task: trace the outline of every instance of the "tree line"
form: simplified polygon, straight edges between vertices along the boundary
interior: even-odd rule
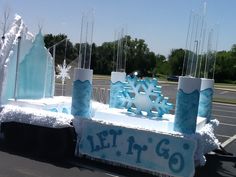
[[[182,70],[185,54],[185,50],[181,49],[172,49],[169,56],[167,58],[163,55],[159,54],[156,54],[149,49],[147,43],[142,39],[133,38],[130,36],[126,36],[126,73],[129,74],[135,71],[139,71],[143,76],[158,77],[166,77],[170,75],[176,75],[178,76],[182,74]],[[111,42],[105,42],[99,46],[94,43],[92,45],[91,67],[94,71],[94,74],[99,74],[110,75],[111,71],[114,71],[114,67],[116,63],[115,54],[117,40]],[[236,44],[234,44],[230,51],[220,51],[216,52],[216,59],[214,77],[215,81],[218,82],[236,83]],[[67,43],[67,47],[65,41],[56,47],[55,64],[62,64],[65,57],[67,60],[67,64],[78,58],[80,43],[73,44],[68,38]],[[67,37],[65,34],[54,35],[52,34],[46,34],[44,37],[45,46],[51,50],[49,50],[53,56],[52,46]]]

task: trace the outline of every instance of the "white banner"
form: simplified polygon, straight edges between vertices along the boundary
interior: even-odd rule
[[[82,122],[82,134],[81,139],[77,145],[77,151],[82,155],[87,155],[95,158],[118,163],[129,166],[174,176],[188,177],[194,175],[195,168],[194,161],[194,155],[196,147],[196,143],[192,140],[182,137],[178,137],[171,135],[152,132],[109,125],[104,124],[89,120],[87,120]]]

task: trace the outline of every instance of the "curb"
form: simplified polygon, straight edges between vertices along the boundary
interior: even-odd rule
[[[236,89],[232,89],[219,87],[215,87],[214,89],[219,90],[229,91],[232,92],[236,92]]]
[[[219,102],[213,101],[214,104],[222,105],[227,106],[236,106],[236,104],[230,103]]]

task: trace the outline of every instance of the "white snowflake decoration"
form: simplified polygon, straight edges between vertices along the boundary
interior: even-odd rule
[[[161,86],[159,86],[157,80],[155,79],[151,79],[145,78],[147,79],[140,80],[136,77],[133,78],[129,76],[127,78],[127,82],[124,87],[124,91],[121,91],[122,104],[123,107],[127,108],[128,111],[136,114],[145,116],[150,117],[162,117],[163,114],[168,113],[172,108],[173,110],[173,104],[167,102],[168,98],[163,96],[161,93]]]
[[[56,78],[61,78],[62,84],[64,84],[65,80],[66,79],[70,79],[69,71],[71,67],[71,66],[66,65],[66,61],[64,58],[63,65],[59,65],[57,66],[57,70],[59,73],[60,74],[56,75]]]

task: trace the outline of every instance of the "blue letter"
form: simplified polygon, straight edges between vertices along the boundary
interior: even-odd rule
[[[117,132],[113,129],[112,128],[109,132],[112,136],[113,134],[113,142],[112,147],[116,147],[116,141],[117,135],[121,135],[122,134],[122,130],[118,130]]]
[[[142,148],[140,145],[136,144],[134,144],[134,149],[137,150],[137,158],[136,163],[141,163],[140,159],[141,153],[142,151],[146,151],[147,150],[147,146],[145,144]]]
[[[156,152],[161,158],[163,155],[164,159],[168,159],[169,157],[169,149],[162,148],[161,150],[162,143],[163,144],[168,145],[169,144],[169,140],[168,139],[164,139],[162,140],[157,144],[156,148]],[[162,153],[161,151],[162,149]]]
[[[104,145],[104,140],[105,142],[106,138],[104,138],[108,136],[108,133],[105,129],[104,131],[97,133],[97,135],[100,141],[101,147],[101,149],[108,148],[110,147],[110,145],[108,142],[107,145]]]
[[[182,171],[184,167],[184,159],[182,155],[182,154],[175,152],[177,153],[172,154],[169,160],[169,167],[171,170],[172,171],[176,173],[178,173]],[[178,157],[180,158],[177,158]]]
[[[98,147],[97,145],[95,150],[94,145],[93,136],[89,136],[91,135],[87,136],[87,140],[89,141],[91,148],[91,152],[98,151],[100,149],[99,145]]]
[[[132,149],[133,149],[133,145],[135,141],[133,136],[130,136],[127,141],[128,141],[129,144],[128,151],[126,154],[133,154]]]

